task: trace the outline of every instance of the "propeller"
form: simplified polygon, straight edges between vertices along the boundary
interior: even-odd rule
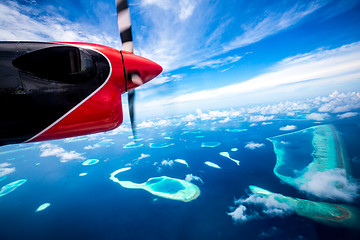
[[[118,26],[123,47],[124,50],[132,53],[134,52],[133,47],[133,41],[131,28],[131,24],[130,13],[127,0],[116,0],[117,13],[118,21]],[[128,101],[130,120],[134,141],[136,140],[136,135],[135,118],[134,113],[135,115],[134,106],[135,95],[135,91],[136,90],[132,89],[128,91]],[[125,74],[127,79],[125,81],[128,83],[132,82],[137,85],[141,85],[143,83],[141,78],[138,74],[134,73],[132,74]]]

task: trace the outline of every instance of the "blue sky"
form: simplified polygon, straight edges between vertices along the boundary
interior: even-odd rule
[[[244,105],[273,103],[281,101],[328,95],[336,90],[340,92],[360,91],[360,29],[357,25],[360,21],[360,1],[351,0],[301,1],[252,1],[230,0],[225,1],[155,0],[129,0],[133,29],[135,52],[159,63],[164,69],[162,75],[141,87],[137,92],[137,111],[151,111],[162,106],[180,111],[193,111],[198,108],[203,109],[229,108]],[[8,1],[0,2],[0,39],[5,40],[66,41],[81,41],[98,43],[121,49],[116,22],[115,0],[102,1],[84,0],[75,1],[67,0],[40,0]]]

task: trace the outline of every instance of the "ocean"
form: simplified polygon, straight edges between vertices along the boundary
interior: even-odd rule
[[[26,179],[25,183],[6,195],[0,197],[0,239],[148,239],[344,239],[359,239],[360,231],[349,228],[328,226],[290,212],[277,216],[264,214],[262,207],[257,205],[247,206],[247,221],[234,221],[229,214],[239,205],[233,202],[239,198],[246,199],[250,194],[249,185],[254,185],[276,193],[297,198],[319,201],[323,200],[298,190],[277,178],[273,171],[276,161],[273,145],[267,138],[285,134],[279,128],[288,125],[296,125],[296,131],[324,123],[307,120],[285,118],[271,120],[271,124],[262,125],[261,122],[254,124],[238,120],[222,123],[210,121],[199,121],[193,126],[175,125],[138,129],[139,147],[131,148],[122,148],[131,141],[131,132],[127,131],[101,134],[67,140],[59,140],[42,143],[4,146],[0,148],[0,163],[10,163],[16,170],[0,181],[0,187],[20,179]],[[115,176],[120,180],[142,183],[153,177],[166,176],[184,180],[189,173],[201,179],[192,181],[201,191],[200,197],[190,202],[183,202],[159,197],[140,189],[127,189],[109,179],[111,172],[124,167],[132,168]],[[360,176],[359,117],[331,122],[340,134],[349,160],[352,166],[352,177],[358,181]],[[60,149],[73,155],[80,154],[78,159],[68,159],[53,149]],[[230,157],[240,161],[240,166],[226,157],[221,156],[219,152],[228,152]],[[85,166],[81,163],[87,159],[99,159],[98,163]],[[38,212],[34,212],[42,203],[50,203],[50,207]],[[213,147],[202,147],[202,143],[219,142],[220,145]],[[222,169],[216,169],[203,163],[207,161],[217,164]],[[189,166],[173,161],[182,158]],[[360,207],[360,202],[357,200],[349,205]],[[151,148],[150,143],[156,143],[161,148]],[[308,138],[306,144],[297,147],[309,148]],[[250,148],[249,143],[258,144],[257,147]],[[248,129],[245,131],[235,131],[240,129]],[[341,201],[328,200],[336,203]],[[85,176],[78,175],[87,172]],[[298,139],[299,144],[303,141]]]

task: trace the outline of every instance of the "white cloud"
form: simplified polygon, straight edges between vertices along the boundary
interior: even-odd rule
[[[173,125],[173,122],[171,120],[167,119],[166,120],[164,119],[160,119],[162,120],[154,121],[144,121],[137,125],[138,128],[143,128],[160,127],[169,126]]]
[[[285,115],[288,116],[295,116],[295,113],[293,112],[289,112]]]
[[[157,93],[159,90],[159,88],[154,88],[165,84],[174,82],[182,80],[184,77],[184,75],[180,74],[173,74],[167,73],[163,73],[161,74],[152,80],[142,85],[137,89],[141,95],[139,95],[143,98],[147,98],[145,97],[150,96]]]
[[[203,183],[202,179],[199,177],[191,174],[187,174],[185,178],[185,180],[189,182],[194,181],[192,180],[198,181],[202,183]]]
[[[174,162],[173,160],[163,160],[161,163],[162,166],[171,166],[169,167],[173,166]]]
[[[235,17],[229,17],[218,11],[222,3],[212,4],[208,1],[198,1],[182,0],[178,1],[162,0],[146,0],[131,8],[142,12],[143,20],[141,26],[134,30],[152,29],[149,37],[137,36],[137,41],[139,46],[138,50],[142,56],[147,57],[157,62],[163,67],[165,72],[187,66],[195,66],[199,63],[204,62],[212,62],[217,60],[213,58],[228,51],[254,43],[288,28],[296,24],[308,15],[312,13],[324,5],[317,3],[295,3],[284,7],[282,3],[274,4],[272,8],[260,9],[257,15],[247,18],[243,18],[241,14]],[[232,36],[228,37],[224,39],[224,34],[228,29],[232,29]],[[244,22],[241,28],[237,22]],[[278,9],[284,9],[281,13]]]
[[[125,133],[129,133],[132,132],[131,128],[123,124],[121,125],[117,128],[109,132],[108,135],[116,135]]]
[[[298,128],[294,125],[287,125],[283,127],[278,128],[280,129],[278,130],[284,131],[288,131],[297,129]]]
[[[220,100],[225,103],[234,102],[248,102],[247,94],[257,94],[261,97],[252,101],[266,101],[267,98],[278,99],[282,96],[289,98],[289,93],[293,96],[300,93],[305,87],[313,90],[306,92],[310,95],[318,94],[319,90],[324,91],[323,85],[326,85],[328,89],[340,88],[347,88],[351,85],[357,82],[360,77],[360,61],[357,60],[360,53],[360,41],[333,49],[326,50],[324,49],[318,49],[308,53],[286,58],[269,68],[267,72],[245,81],[217,88],[203,90],[196,92],[188,93],[169,98],[167,97],[144,103],[143,107],[152,106],[178,104],[182,105],[187,104],[192,104],[199,101]],[[339,108],[333,111],[342,111],[347,110]],[[320,109],[325,112],[325,105]],[[263,96],[266,90],[266,97]],[[246,99],[247,101],[241,101]]]
[[[275,199],[276,193],[269,196],[261,196],[257,194],[251,194],[248,198],[244,199],[237,199],[234,203],[240,205],[232,212],[228,213],[232,218],[235,222],[241,223],[245,222],[249,220],[262,218],[267,217],[271,217],[288,215],[292,213],[293,211],[292,207],[285,203],[280,202]]]
[[[238,61],[243,57],[237,56],[229,56],[225,58],[207,60],[196,64],[196,65],[192,67],[192,69],[196,69],[198,68],[202,69],[207,67],[212,68],[218,68]]]
[[[148,154],[141,153],[141,156],[138,158],[136,159],[139,160],[150,157],[150,155]]]
[[[343,169],[333,169],[322,172],[318,172],[314,174],[307,172],[303,177],[304,182],[298,186],[300,190],[304,191],[308,193],[316,196],[323,199],[341,200],[349,202],[353,201],[357,197],[359,196],[359,192],[360,188],[358,184],[353,180],[346,177],[346,171]]]
[[[99,34],[95,28],[90,25],[86,26],[68,20],[59,15],[55,16],[45,12],[45,9],[40,9],[23,5],[19,5],[18,3],[11,1],[0,3],[0,25],[2,26],[0,30],[0,39],[9,41],[17,41],[21,40],[26,41],[56,41],[79,42],[91,42],[115,47],[115,44],[119,42],[118,39],[114,39],[105,33]],[[46,15],[42,17],[40,13],[44,14]]]
[[[307,5],[300,5],[296,4],[294,7],[287,11],[282,13],[266,12],[265,16],[260,20],[243,25],[244,33],[239,36],[234,40],[224,46],[224,51],[227,51],[241,47],[257,42],[269,36],[277,33],[295,24],[301,20],[306,16],[323,6],[318,3],[311,3]]]
[[[328,112],[335,113],[348,112],[354,109],[356,109],[360,108],[360,100],[358,96],[354,93],[340,93],[337,91],[335,91],[327,97],[321,99],[323,103],[320,106],[318,110],[320,112]]]
[[[358,115],[360,113],[356,112],[349,112],[342,114],[338,114],[337,117],[341,119],[353,117]]]
[[[185,0],[174,1],[166,0],[145,0],[141,2],[146,8],[149,5],[155,5],[160,8],[167,11],[171,11],[175,13],[180,20],[183,21],[189,18],[193,13],[196,6],[196,2],[195,1]]]
[[[229,122],[229,121],[238,120],[250,122],[251,126],[255,126],[261,122],[261,125],[273,124],[273,120],[287,116],[290,111],[295,118],[322,121],[333,118],[333,114],[318,112],[319,107],[327,103],[332,102],[334,106],[341,107],[341,104],[345,104],[355,110],[360,103],[360,92],[350,92],[344,93],[334,92],[324,96],[319,96],[302,100],[292,101],[288,100],[273,104],[263,105],[257,105],[246,107],[242,107],[220,110],[203,111],[199,108],[193,110],[194,112],[189,114],[188,110],[186,115],[177,115],[173,117],[162,119],[157,118],[154,120],[149,119],[139,124],[138,127],[178,126],[183,125],[190,126],[194,126],[201,123],[201,121],[213,121],[213,124]],[[339,114],[336,117],[349,117],[355,115],[356,112],[350,112],[343,115]],[[293,124],[282,128],[284,130],[291,130]]]
[[[15,171],[15,167],[10,167],[11,165],[10,163],[4,162],[5,163],[0,163],[0,177],[2,177],[14,172]]]
[[[230,121],[230,119],[231,118],[227,117],[224,119],[219,121],[219,123],[226,123]]]
[[[95,149],[101,147],[100,145],[96,144],[92,145],[88,145],[83,148],[86,150],[90,150]]]
[[[275,117],[273,115],[269,116],[257,115],[253,115],[255,116],[250,116],[249,121],[250,122],[261,122],[271,120]]]
[[[306,117],[306,119],[321,121],[323,121],[328,118],[330,117],[330,115],[326,113],[310,113],[312,114],[308,114]]]
[[[259,143],[249,142],[245,145],[245,149],[246,148],[253,150],[257,148],[260,148],[266,146],[262,143]]]
[[[186,115],[186,116],[181,118],[182,121],[187,122],[196,121],[197,117],[196,116],[192,114],[190,114]]]
[[[181,20],[185,20],[189,18],[193,13],[196,6],[196,1],[188,0],[181,0],[179,1],[180,9],[179,17]]]
[[[77,159],[82,160],[86,158],[84,157],[83,157],[81,153],[77,153],[76,151],[67,151],[57,145],[49,143],[45,143],[41,145],[40,146],[40,150],[41,152],[40,157],[44,157],[55,156],[59,158],[60,158],[60,162],[67,162],[71,160]]]
[[[230,217],[231,216],[234,221],[239,222],[245,222],[247,221],[249,217],[246,215],[245,210],[246,212],[246,207],[243,205],[239,205],[233,212],[227,213]]]

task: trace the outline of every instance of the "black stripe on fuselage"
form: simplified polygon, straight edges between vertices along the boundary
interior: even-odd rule
[[[23,142],[34,136],[50,125],[78,104],[103,84],[107,78],[110,72],[110,67],[108,62],[105,57],[95,51],[75,47],[68,45],[54,43],[14,42],[0,42],[0,103],[2,114],[0,121],[0,145]]]

